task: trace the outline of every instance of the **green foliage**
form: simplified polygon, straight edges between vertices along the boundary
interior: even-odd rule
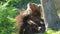
[[[14,15],[15,17],[16,14],[17,12],[15,10],[12,10],[15,8],[8,8],[10,7],[6,8],[8,7],[2,7],[4,8],[0,8],[0,34],[12,34],[10,33],[15,32],[14,23],[15,23],[14,19],[9,17],[9,16],[13,16]],[[16,13],[13,13],[15,11]]]
[[[27,4],[27,3],[31,2],[34,3],[38,3],[39,5],[40,1],[41,0],[22,0],[18,3],[16,4],[18,4],[17,7],[19,4],[19,8],[26,8]]]
[[[56,30],[49,29],[49,30],[43,33],[44,34],[60,34],[60,30],[58,31],[54,31]]]
[[[8,1],[2,5],[0,2],[0,34],[11,34],[15,32],[16,30],[16,28],[14,28],[15,20],[16,19],[14,19],[17,14],[18,13],[16,8],[9,6],[11,7],[5,7],[7,6],[9,1]]]

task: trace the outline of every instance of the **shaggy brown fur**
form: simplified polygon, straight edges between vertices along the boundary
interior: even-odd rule
[[[39,32],[44,32],[45,30],[45,26],[44,21],[45,20],[41,19],[41,11],[40,13],[41,6],[33,3],[28,3],[26,11],[25,9],[24,12],[17,16],[16,19],[16,26],[19,27],[19,34],[24,34],[22,33],[27,34],[33,34]]]

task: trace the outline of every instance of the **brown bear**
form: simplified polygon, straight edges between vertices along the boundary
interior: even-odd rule
[[[40,32],[44,32],[45,30],[45,26],[44,21],[41,17],[41,11],[40,13],[41,5],[39,5],[32,3],[28,3],[27,5],[27,9],[22,12],[24,13],[22,13],[16,17],[16,25],[19,29],[19,34],[34,34]]]

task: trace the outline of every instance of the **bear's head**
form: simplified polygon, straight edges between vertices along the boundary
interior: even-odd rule
[[[29,3],[27,5],[27,10],[31,10],[31,12],[30,13],[35,16],[41,16],[41,4]]]

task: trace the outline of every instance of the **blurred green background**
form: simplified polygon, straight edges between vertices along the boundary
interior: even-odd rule
[[[15,22],[15,18],[20,12],[19,13],[20,9],[26,9],[27,3],[29,3],[30,2],[39,4],[40,2],[40,0],[0,0],[0,34],[15,34],[15,33],[17,30],[17,28],[14,28]],[[60,34],[60,31],[56,31],[49,29],[48,31],[43,33],[44,34]]]

